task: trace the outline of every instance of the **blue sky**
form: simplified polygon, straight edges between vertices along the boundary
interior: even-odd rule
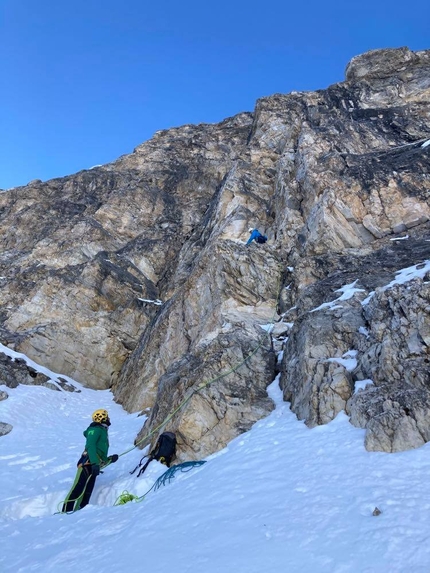
[[[283,0],[252,1],[219,0],[215,3],[165,0],[157,3],[140,0],[74,0],[70,2],[55,0],[0,0],[0,42],[2,56],[0,62],[0,188],[22,185],[33,179],[50,179],[114,160],[149,138],[155,131],[189,123],[216,122],[243,111],[252,111],[257,98],[275,93],[321,89],[343,80],[345,68],[351,57],[375,48],[407,46],[413,50],[430,49],[430,10],[427,0],[417,0],[412,6],[396,1],[363,0],[359,3],[326,1],[290,2]]]

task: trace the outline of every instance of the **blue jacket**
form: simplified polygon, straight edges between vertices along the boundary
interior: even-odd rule
[[[250,237],[247,242],[246,245],[248,245],[254,240],[258,238],[256,237],[263,236],[257,229],[253,229],[253,230],[251,233]]]

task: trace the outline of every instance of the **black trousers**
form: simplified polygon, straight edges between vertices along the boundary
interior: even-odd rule
[[[75,511],[84,507],[88,504],[97,478],[91,474],[91,465],[85,465],[80,467],[79,467],[72,487],[63,504],[62,511],[63,512],[67,513]]]

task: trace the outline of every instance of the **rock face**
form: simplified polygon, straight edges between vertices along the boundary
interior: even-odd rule
[[[170,298],[176,287],[171,281],[181,253],[189,244],[189,254],[183,263],[185,273],[193,257],[191,235],[198,224],[202,230],[205,217],[209,217],[208,207],[236,158],[235,148],[246,142],[252,120],[250,114],[244,114],[218,126],[188,127],[159,133],[150,141],[114,164],[79,173],[73,176],[11,190],[0,195],[2,251],[1,256],[1,300],[4,311],[1,336],[4,342],[11,342],[32,358],[39,358],[51,369],[68,375],[95,388],[108,388],[116,380],[125,361],[158,311],[158,306],[143,301]]]
[[[425,421],[430,413],[428,361],[430,336],[427,262],[430,258],[430,144],[430,51],[415,52],[404,48],[373,51],[353,58],[346,70],[346,81],[323,90],[260,98],[253,113],[243,113],[214,125],[185,126],[156,133],[152,139],[110,164],[44,183],[38,181],[0,194],[0,302],[0,341],[53,369],[96,389],[109,388],[127,410],[149,413],[137,440],[142,447],[164,429],[177,432],[180,459],[196,459],[218,450],[273,408],[265,389],[279,370],[282,389],[294,412],[310,426],[329,422],[342,410],[347,410],[353,424],[366,428],[366,448],[393,451],[418,446],[429,440]],[[270,238],[266,245],[245,245],[250,227],[257,227]],[[276,321],[270,337],[267,325]]]

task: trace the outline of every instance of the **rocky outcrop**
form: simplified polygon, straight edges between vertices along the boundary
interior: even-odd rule
[[[0,436],[3,436],[9,433],[13,428],[13,426],[7,423],[1,422],[0,423]]]
[[[429,226],[426,224],[415,231],[415,237],[397,241],[387,239],[378,241],[380,248],[366,255],[355,251],[353,256],[330,256],[319,261],[317,269],[332,269],[328,276],[306,287],[299,293],[293,313],[297,316],[284,350],[281,382],[285,399],[291,402],[293,410],[311,426],[328,422],[344,409],[351,413],[353,423],[365,428],[369,419],[355,413],[355,405],[363,399],[362,392],[353,396],[356,381],[367,379],[386,389],[387,381],[401,380],[400,385],[406,389],[409,383],[406,364],[412,362],[414,375],[422,381],[428,378],[428,349],[420,332],[425,334],[429,324],[429,307],[425,299],[415,300],[414,292],[417,287],[423,292],[427,289],[425,277],[402,285],[395,283],[397,270],[410,267],[410,279],[416,274],[425,274],[425,265],[419,264],[424,260],[430,261]],[[403,302],[394,309],[392,318],[380,323],[371,318],[383,312],[381,303],[400,289]],[[408,343],[399,344],[397,328],[409,323]],[[409,301],[412,306],[407,320],[405,300]],[[419,362],[414,354],[418,347],[422,355]],[[375,389],[372,385],[368,390],[373,395]],[[425,389],[426,385],[423,381],[420,389]],[[370,443],[366,437],[366,443],[371,450]],[[381,348],[387,348],[382,355]],[[375,344],[374,335],[379,340]]]
[[[169,418],[167,429],[178,433],[181,459],[198,458],[219,449],[273,408],[264,390],[279,370],[284,396],[298,416],[311,426],[331,421],[342,409],[350,414],[352,423],[367,428],[366,447],[390,451],[419,445],[428,440],[426,431],[429,310],[425,274],[411,283],[394,282],[398,270],[430,260],[429,164],[430,51],[415,52],[402,48],[374,51],[355,57],[346,68],[346,81],[321,91],[273,95],[259,100],[253,113],[242,113],[215,125],[185,126],[156,133],[152,139],[110,164],[44,183],[39,181],[0,194],[0,303],[0,340],[38,361],[93,388],[110,388],[125,409],[149,414],[137,441],[145,446],[145,437]],[[264,246],[245,246],[249,227],[257,227],[270,238]],[[354,390],[362,380],[371,380],[364,389]],[[271,338],[266,331],[275,320]]]
[[[0,351],[0,383],[10,388],[16,388],[19,384],[43,386],[50,389],[58,391],[62,390],[72,392],[80,392],[80,390],[60,376],[54,383],[48,376],[38,371],[33,367],[28,365],[23,359],[19,358],[13,359]],[[7,393],[4,393],[4,397],[0,392],[0,401],[8,397]]]
[[[429,319],[430,303],[430,271],[422,279],[416,279],[404,284],[397,284],[386,290],[379,290],[364,308],[364,314],[367,326],[365,334],[356,341],[360,359],[354,373],[357,379],[371,379],[375,384],[367,386],[351,397],[347,406],[353,424],[367,429],[365,443],[368,450],[399,451],[419,446],[430,440],[430,427],[428,422],[430,414],[430,336],[430,323]]]

